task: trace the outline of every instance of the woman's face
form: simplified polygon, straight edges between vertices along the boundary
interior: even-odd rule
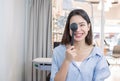
[[[76,16],[71,17],[70,22],[70,24],[75,23],[78,25],[78,29],[75,31],[74,36],[74,40],[77,42],[79,42],[83,40],[85,41],[85,37],[87,36],[88,32],[90,29],[90,24],[87,24],[86,20],[84,19],[79,15],[74,15]],[[70,34],[72,37],[72,30],[70,28]]]

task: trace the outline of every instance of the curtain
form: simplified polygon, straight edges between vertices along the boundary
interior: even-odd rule
[[[46,72],[34,69],[32,62],[33,59],[40,57],[49,57],[51,56],[52,48],[51,50],[52,46],[52,0],[27,0],[26,3],[26,24],[25,28],[26,26],[25,33],[25,81],[46,81]]]

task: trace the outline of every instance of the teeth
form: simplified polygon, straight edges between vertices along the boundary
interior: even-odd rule
[[[83,34],[75,34],[76,36],[81,35]]]
[[[75,36],[82,36],[82,34],[75,34]]]

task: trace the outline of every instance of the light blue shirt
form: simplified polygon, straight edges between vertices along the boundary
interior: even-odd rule
[[[66,80],[67,81],[103,81],[110,75],[110,71],[105,57],[104,57],[102,52],[101,52],[100,48],[99,48],[95,46],[92,51],[90,55],[83,61],[82,62],[80,66],[81,67],[76,66],[76,64],[73,60],[70,64],[67,75]],[[51,74],[50,81],[54,81],[55,76],[56,74],[59,70],[65,57],[66,48],[65,45],[60,45],[54,49],[53,52],[52,65],[51,70]]]

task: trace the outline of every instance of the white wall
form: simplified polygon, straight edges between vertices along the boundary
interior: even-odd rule
[[[24,21],[25,17],[25,0],[0,0],[0,81],[24,81],[24,29],[25,29],[24,25],[25,19]]]

